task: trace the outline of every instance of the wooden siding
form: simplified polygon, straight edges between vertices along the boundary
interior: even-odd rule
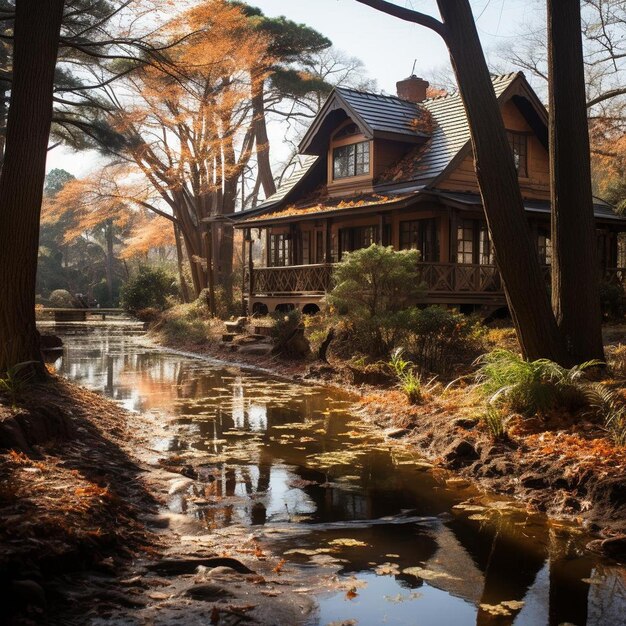
[[[501,107],[506,129],[515,131],[528,133],[528,178],[520,178],[520,187],[524,198],[540,200],[550,200],[549,181],[549,155],[513,102],[508,101]],[[469,153],[458,166],[436,185],[436,188],[452,191],[478,193],[478,185],[474,167],[473,155]]]

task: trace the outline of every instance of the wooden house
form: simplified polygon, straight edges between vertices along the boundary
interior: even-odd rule
[[[468,124],[459,94],[426,99],[427,81],[414,76],[398,83],[398,97],[335,88],[299,144],[302,167],[260,206],[237,214],[236,227],[244,230],[244,256],[247,260],[245,288],[249,311],[262,313],[295,308],[314,313],[329,286],[333,263],[340,261],[345,253],[377,243],[400,249],[416,248],[421,251],[420,272],[426,288],[424,302],[458,306],[462,311],[493,311],[506,305],[502,286],[484,217],[474,167]],[[493,86],[498,99],[516,164],[529,223],[548,281],[550,264],[550,205],[547,112],[521,72],[493,77]],[[620,233],[626,230],[626,219],[614,213],[609,204],[594,200],[601,279],[622,283],[626,277],[626,259],[618,242]],[[262,245],[260,261],[252,252]]]

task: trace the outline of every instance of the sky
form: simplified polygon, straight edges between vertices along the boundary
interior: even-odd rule
[[[368,77],[376,80],[379,88],[386,93],[395,94],[395,83],[411,74],[414,61],[416,74],[428,80],[444,68],[449,67],[449,57],[445,47],[438,35],[421,26],[402,21],[374,10],[353,0],[248,0],[250,4],[257,6],[270,16],[282,15],[315,28],[330,39],[336,47],[363,60]],[[541,24],[543,3],[538,0],[472,0],[471,2],[482,42],[487,54],[501,43],[516,37],[524,24]],[[99,158],[95,152],[75,153],[61,146],[49,152],[47,169],[62,168],[80,178],[97,166]],[[435,0],[394,0],[396,4],[437,16]]]

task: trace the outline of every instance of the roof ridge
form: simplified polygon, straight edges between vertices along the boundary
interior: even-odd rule
[[[504,74],[490,74],[492,84],[503,82],[506,80],[511,80],[521,75],[522,76],[524,75],[522,71],[515,71]],[[459,97],[459,91],[457,90],[452,92],[424,99],[421,104],[444,99],[455,97]]]
[[[381,98],[397,100],[399,102],[418,106],[422,103],[417,103],[407,100],[401,98],[397,96],[377,93],[369,92],[352,88],[340,86],[336,86],[334,89],[338,91],[348,91],[354,93]]]

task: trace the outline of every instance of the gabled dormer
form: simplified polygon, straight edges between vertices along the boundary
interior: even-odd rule
[[[344,88],[336,88],[324,105],[300,144],[300,153],[318,156],[325,164],[326,189],[330,197],[358,193],[370,193],[378,176],[417,145],[423,145],[431,135],[426,121],[428,114],[419,104],[426,97],[427,81],[414,76],[398,83],[398,97],[366,93]]]

